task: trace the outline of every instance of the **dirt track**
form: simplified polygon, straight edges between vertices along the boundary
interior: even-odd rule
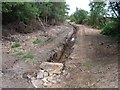
[[[118,49],[117,44],[113,44],[109,39],[110,38],[99,34],[100,32],[100,30],[92,29],[86,26],[80,25],[79,24],[79,29],[76,36],[77,36],[75,43],[73,47],[73,50],[68,59],[63,60],[65,64],[65,71],[68,72],[68,73],[60,77],[61,81],[60,83],[54,84],[51,86],[49,87],[58,88],[79,88],[77,87],[84,88],[117,88],[118,86]],[[33,87],[31,85],[27,85],[28,83],[25,85],[29,87]],[[22,85],[25,82],[22,82],[22,84],[18,86],[18,87]]]
[[[80,24],[79,30],[77,34],[77,38],[74,46],[73,47],[74,49],[69,58],[69,59],[65,61],[66,69],[70,74],[68,78],[65,81],[64,87],[72,87],[91,88],[117,88],[118,86],[118,49],[117,45],[109,43],[111,42],[109,38],[105,36],[99,34],[100,32],[100,30],[92,29],[88,27],[81,25]]]

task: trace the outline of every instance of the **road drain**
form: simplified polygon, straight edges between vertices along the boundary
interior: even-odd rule
[[[73,50],[73,48],[72,48],[75,42],[76,38],[76,34],[78,30],[78,26],[72,25],[73,27],[73,32],[69,38],[67,38],[65,43],[58,47],[61,47],[57,49],[59,50],[54,50],[53,56],[52,54],[51,57],[46,61],[51,62],[55,62],[64,63],[64,62],[69,56]]]
[[[47,62],[40,63],[42,64],[40,65],[41,69],[39,71],[30,73],[25,73],[23,78],[28,79],[26,80],[30,80],[30,81],[35,88],[48,87],[52,86],[52,85],[60,82],[60,78],[62,75],[66,75],[68,74],[64,69],[64,63],[67,58],[68,58],[71,53],[73,49],[72,46],[74,45],[76,38],[76,34],[78,30],[78,28],[77,27],[73,25],[74,29],[73,27],[73,31],[70,35],[69,38],[65,40],[64,44],[59,45],[59,47],[57,47],[57,50],[53,50],[51,56],[47,61]]]

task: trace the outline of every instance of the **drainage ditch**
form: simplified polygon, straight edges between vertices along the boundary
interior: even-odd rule
[[[64,63],[65,61],[69,56],[72,52],[73,50],[73,48],[72,48],[75,42],[76,38],[76,34],[79,28],[77,28],[79,27],[73,24],[69,24],[73,26],[73,32],[69,37],[65,38],[65,43],[62,44],[57,47],[57,49],[53,50],[53,54],[51,54],[51,57],[46,61],[51,62]]]
[[[53,50],[53,51],[50,58],[47,61],[47,62],[40,63],[42,64],[40,66],[41,68],[38,72],[30,74],[31,73],[23,74],[26,75],[22,78],[25,78],[29,80],[30,80],[30,81],[35,88],[49,87],[54,86],[54,84],[62,82],[60,81],[60,77],[68,74],[64,69],[65,65],[64,64],[65,61],[69,56],[72,52],[73,50],[73,46],[75,42],[76,38],[76,34],[78,30],[78,27],[77,26],[72,24],[73,28],[73,32],[68,36],[70,38],[65,38],[65,40],[64,44],[58,45],[60,46],[56,48],[58,49]]]

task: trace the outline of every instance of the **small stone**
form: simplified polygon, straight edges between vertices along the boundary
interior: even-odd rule
[[[50,82],[54,84],[57,83],[57,82],[54,76],[50,76],[47,78],[48,82]]]
[[[31,77],[31,80],[35,80],[36,78],[35,77]]]
[[[68,73],[68,71],[67,73],[64,69],[63,71],[63,75],[67,75]]]
[[[59,79],[57,79],[57,82],[60,83],[62,81]]]
[[[1,78],[3,74],[1,70],[0,72],[0,76]]]
[[[41,71],[37,73],[37,79],[41,79],[44,78],[44,71],[43,70],[39,70]]]
[[[49,78],[44,78],[41,80],[45,83],[49,81],[47,79]]]
[[[99,44],[101,45],[105,44],[103,43],[103,42]]]
[[[75,39],[76,38],[72,38],[71,41],[73,42]]]
[[[49,75],[49,73],[45,71],[44,73],[44,77],[48,77]]]
[[[42,88],[43,87],[42,83],[43,84],[42,80],[38,79],[36,80],[31,80],[32,83],[35,88]]]
[[[54,84],[56,84],[58,82],[54,80],[49,81]]]
[[[27,75],[27,76],[30,80],[32,77],[31,75]]]
[[[66,78],[69,78],[70,77],[70,73],[69,72],[66,76]]]
[[[52,86],[53,85],[49,82],[45,82],[44,84],[43,82],[43,86],[48,87]]]

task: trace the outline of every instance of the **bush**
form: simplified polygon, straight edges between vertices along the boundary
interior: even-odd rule
[[[20,2],[5,2],[3,3],[2,4],[2,17],[3,21],[2,19],[3,24],[6,24],[12,22],[21,21],[25,23],[27,23],[36,18],[37,15],[38,17],[38,10],[34,3]]]
[[[105,35],[112,36],[116,35],[118,32],[117,33],[118,29],[117,26],[118,28],[118,24],[115,22],[110,22],[106,24],[101,33],[101,34]]]
[[[72,14],[70,18],[72,22],[73,21],[78,24],[83,24],[85,19],[87,18],[87,16],[88,12],[84,10],[80,9],[78,10],[77,8],[76,11],[73,15]]]
[[[18,41],[14,42],[11,46],[11,48],[16,48],[20,47],[20,43]]]

